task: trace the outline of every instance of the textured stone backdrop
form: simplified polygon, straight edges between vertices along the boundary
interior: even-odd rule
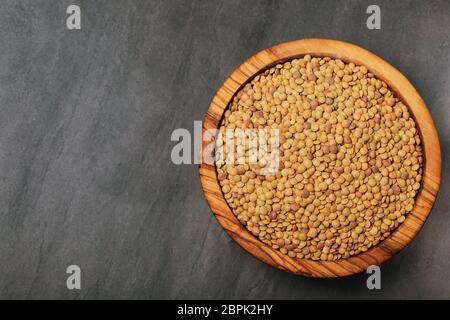
[[[71,299],[106,298],[450,298],[450,217],[449,212],[450,178],[448,153],[450,149],[450,1],[267,1],[209,0],[197,1],[19,0],[3,0],[0,7],[0,298],[56,298]],[[376,53],[397,67],[412,81],[427,103],[440,135],[443,158],[442,186],[434,210],[422,231],[408,248],[382,267],[382,291],[368,291],[365,285],[366,275],[362,274],[343,279],[323,280],[292,276],[265,265],[246,253],[229,238],[214,219],[202,194],[196,166],[174,166],[170,160],[170,134],[176,128],[185,127],[193,132],[193,120],[201,120],[215,91],[229,74],[245,59],[263,48],[285,41],[306,37],[323,37],[353,42]],[[82,291],[67,291],[65,268],[75,263],[82,268]],[[66,27],[66,7],[73,2],[81,6],[82,31],[69,31]],[[366,7],[375,3],[381,6],[382,30],[369,31],[366,27]]]

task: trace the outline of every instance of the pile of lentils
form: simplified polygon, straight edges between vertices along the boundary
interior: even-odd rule
[[[320,58],[308,56],[279,64],[261,73],[243,87],[233,99],[224,115],[220,128],[222,134],[228,129],[280,129],[280,161],[278,170],[273,175],[261,174],[264,163],[248,164],[228,164],[221,159],[216,162],[218,178],[227,203],[240,222],[254,235],[266,244],[291,257],[314,260],[331,261],[342,259],[364,252],[384,239],[405,220],[405,216],[412,210],[415,197],[421,186],[422,170],[422,149],[417,127],[407,108],[394,94],[387,85],[364,67],[327,57]]]

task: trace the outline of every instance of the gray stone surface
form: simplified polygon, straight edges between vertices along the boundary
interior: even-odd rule
[[[138,1],[78,0],[82,13],[82,31],[68,31],[65,25],[67,0],[26,1],[8,0],[0,3],[0,298],[56,298],[71,299],[104,298],[273,298],[298,299],[321,298],[450,298],[450,217],[449,213],[450,83],[450,1],[376,1],[382,8],[382,31],[370,31],[365,27],[366,7],[374,1]],[[380,55],[404,73],[417,88],[428,105],[440,134],[443,162],[442,186],[433,213],[421,232],[409,247],[382,267],[382,291],[366,290],[364,274],[341,279],[323,280],[292,276],[265,265],[246,253],[229,238],[214,219],[202,194],[196,166],[175,166],[170,162],[171,131],[182,126],[193,132],[193,120],[201,120],[218,85],[247,57],[264,48],[280,42],[306,37],[333,38],[353,42]],[[67,291],[65,269],[70,263],[82,267],[82,291]]]

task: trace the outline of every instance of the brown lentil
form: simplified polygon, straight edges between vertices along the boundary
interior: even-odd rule
[[[218,179],[227,203],[243,225],[264,243],[292,257],[316,260],[338,260],[364,252],[384,239],[403,221],[414,206],[414,199],[421,185],[422,171],[422,148],[416,125],[407,108],[394,94],[383,81],[378,79],[367,68],[327,57],[320,58],[308,56],[279,64],[259,74],[240,91],[232,101],[222,120],[220,130],[270,128],[280,130],[280,170],[273,175],[262,175],[260,170],[268,160],[260,161],[259,165],[239,164],[229,164],[219,160],[216,164]],[[249,146],[244,147],[245,160],[248,160]]]

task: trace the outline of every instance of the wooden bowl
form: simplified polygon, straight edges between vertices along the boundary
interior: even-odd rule
[[[346,276],[364,271],[371,265],[379,265],[407,246],[424,224],[434,204],[439,187],[441,170],[441,158],[439,141],[435,126],[426,105],[414,87],[401,73],[388,63],[374,54],[353,44],[339,41],[323,39],[303,39],[284,43],[263,50],[248,59],[232,73],[216,93],[204,118],[203,130],[218,128],[223,115],[234,95],[257,74],[273,65],[309,54],[318,57],[327,56],[340,59],[347,63],[352,62],[358,65],[363,65],[380,79],[386,82],[399,99],[408,107],[415,120],[421,136],[424,156],[422,186],[417,195],[413,210],[406,216],[406,220],[382,242],[365,252],[349,258],[335,261],[315,261],[290,257],[266,245],[250,233],[238,220],[232,212],[223,196],[218,180],[215,166],[202,162],[199,168],[201,182],[205,196],[213,213],[226,232],[242,247],[257,258],[274,267],[291,273],[315,277],[335,277]]]

